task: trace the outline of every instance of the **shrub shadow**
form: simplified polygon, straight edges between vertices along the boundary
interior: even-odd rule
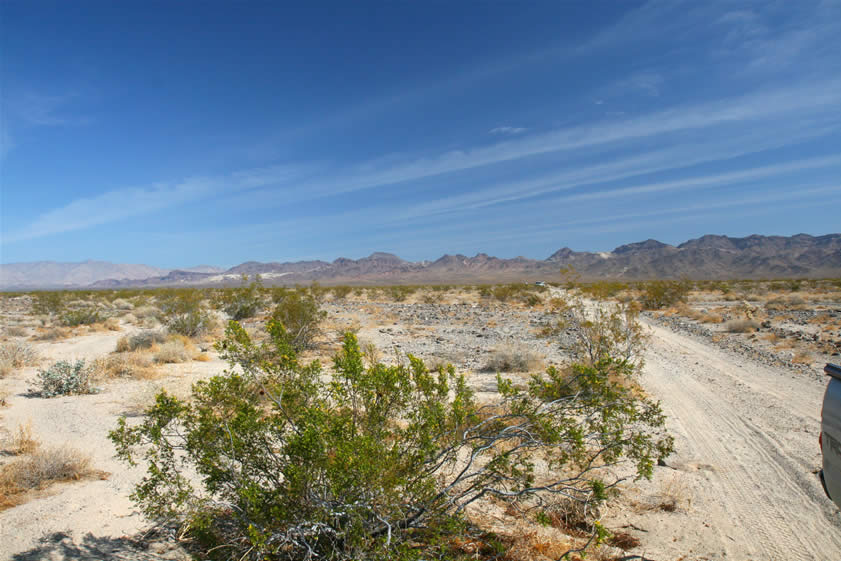
[[[30,550],[18,553],[11,557],[12,561],[38,561],[46,559],[56,560],[91,561],[111,560],[120,561],[160,561],[165,559],[172,560],[190,560],[189,554],[178,548],[163,548],[169,550],[163,553],[157,553],[150,547],[151,543],[163,543],[160,537],[151,542],[134,537],[127,536],[119,537],[99,537],[89,533],[84,536],[79,543],[75,542],[69,534],[62,532],[56,532],[43,537],[39,540],[40,544]]]

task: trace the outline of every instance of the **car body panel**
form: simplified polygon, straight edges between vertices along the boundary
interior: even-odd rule
[[[827,365],[825,371],[829,376],[829,382],[825,391],[822,412],[821,436],[823,459],[822,481],[827,495],[841,508],[841,367],[834,365]]]

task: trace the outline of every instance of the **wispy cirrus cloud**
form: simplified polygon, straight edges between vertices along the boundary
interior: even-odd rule
[[[838,203],[841,199],[841,184],[831,183],[793,191],[785,188],[769,190],[757,195],[746,196],[742,194],[690,204],[668,205],[653,210],[641,211],[604,213],[559,221],[554,211],[555,206],[546,204],[531,209],[529,224],[524,225],[519,218],[520,214],[504,213],[491,218],[486,215],[468,220],[448,221],[444,224],[434,223],[424,223],[420,230],[422,236],[415,236],[428,244],[433,236],[445,239],[455,247],[476,244],[479,248],[495,241],[517,241],[558,240],[559,236],[566,233],[580,234],[625,231],[642,228],[650,232],[653,227],[670,222],[678,222],[700,216],[711,216],[721,217],[723,211],[732,211],[743,217],[751,212],[762,213],[779,211],[781,203],[786,203],[785,208],[794,208],[797,204],[805,207]],[[489,234],[489,231],[501,232],[497,235]],[[580,248],[590,250],[594,248]]]
[[[523,133],[527,131],[528,129],[524,127],[501,126],[493,128],[488,131],[490,134],[497,135],[515,135]]]
[[[343,169],[334,177],[313,178],[305,193],[311,197],[326,196],[403,183],[450,173],[474,169],[550,153],[619,145],[670,134],[709,129],[728,125],[751,126],[762,124],[772,130],[777,126],[777,120],[795,117],[805,125],[814,126],[810,118],[820,114],[822,122],[820,130],[841,125],[841,116],[825,118],[824,114],[827,108],[841,103],[841,79],[819,82],[751,93],[741,96],[696,104],[680,105],[631,118],[569,127],[463,150],[452,150],[437,155],[401,161],[393,161],[384,167],[366,163]]]
[[[115,189],[90,197],[79,198],[64,205],[41,214],[32,223],[20,230],[3,236],[4,243],[13,243],[73,231],[81,230],[138,216],[214,196],[274,185],[282,185],[302,175],[308,168],[293,166],[273,166],[237,172],[225,176],[205,177],[194,177],[174,182],[163,182],[143,187],[131,187]]]
[[[13,91],[4,93],[2,123],[0,123],[0,159],[4,159],[17,145],[13,138],[13,128],[16,136],[22,129],[44,127],[75,126],[87,125],[93,121],[90,117],[72,110],[67,106],[81,97],[77,94],[47,95],[30,91]]]
[[[253,190],[243,202],[260,208],[290,201],[322,198],[375,188],[399,189],[413,181],[517,161],[544,154],[565,152],[572,155],[584,150],[623,149],[633,148],[643,140],[654,142],[654,147],[610,163],[571,167],[546,178],[492,186],[441,204],[417,205],[422,213],[446,211],[448,207],[504,202],[569,188],[595,181],[606,181],[744,153],[727,140],[727,135],[738,136],[743,144],[754,150],[836,130],[841,126],[841,114],[834,119],[826,115],[826,109],[841,104],[841,80],[828,80],[691,105],[680,105],[626,119],[570,127],[514,138],[491,144],[412,159],[387,157],[326,172],[299,163],[240,171],[223,176],[201,177],[180,181],[159,183],[145,187],[119,189],[80,199],[44,213],[26,227],[3,238],[6,243],[87,228],[155,211],[214,195]],[[696,156],[691,155],[692,142],[685,143],[682,155],[672,148],[663,148],[661,137],[717,130],[726,131],[725,136],[712,135],[707,142],[714,146],[717,142],[728,150],[711,148]],[[734,135],[728,127],[750,132]]]
[[[12,95],[9,104],[12,113],[28,125],[39,126],[59,126],[84,125],[91,122],[91,118],[84,115],[72,113],[67,107],[73,100],[78,98],[76,94],[58,95],[44,95],[39,93],[27,92]]]
[[[5,158],[6,155],[14,148],[15,144],[8,127],[5,122],[0,122],[0,159]]]
[[[700,164],[723,161],[754,153],[776,148],[787,143],[795,143],[818,136],[828,131],[817,127],[805,127],[804,130],[789,130],[777,136],[751,131],[744,131],[721,140],[717,139],[704,143],[692,142],[666,148],[659,148],[628,156],[613,158],[608,162],[599,164],[566,166],[561,170],[534,179],[485,185],[473,191],[429,201],[414,206],[409,210],[395,216],[400,220],[429,218],[434,215],[468,211],[503,204],[507,204],[563,191],[586,187],[595,188],[601,184],[668,171],[681,170]]]
[[[680,191],[718,185],[737,185],[741,183],[802,171],[828,167],[841,166],[841,154],[831,156],[801,160],[780,164],[759,167],[725,173],[691,177],[673,181],[647,183],[633,186],[560,196],[553,201],[590,201],[600,199],[609,199],[670,191]]]
[[[660,72],[649,70],[645,71],[636,72],[614,83],[608,85],[601,93],[605,97],[616,97],[626,95],[630,93],[642,94],[647,96],[654,97],[659,97],[666,80]]]

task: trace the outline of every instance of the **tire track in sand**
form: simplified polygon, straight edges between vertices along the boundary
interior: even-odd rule
[[[777,371],[720,351],[661,327],[654,327],[642,384],[660,401],[677,442],[676,454],[669,459],[669,464],[692,474],[693,510],[711,524],[719,543],[707,544],[711,555],[738,560],[841,560],[841,516],[824,496],[817,478],[812,472],[815,460],[822,388],[810,380],[792,378],[788,373]]]

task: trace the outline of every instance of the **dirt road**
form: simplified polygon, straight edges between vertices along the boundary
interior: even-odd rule
[[[821,461],[817,441],[824,384],[806,377],[755,363],[660,327],[651,326],[652,336],[642,383],[647,390],[660,400],[676,442],[676,452],[667,462],[686,503],[679,513],[660,513],[647,520],[650,526],[643,539],[649,555],[655,559],[813,560],[841,560],[841,513],[825,498],[816,473]],[[660,482],[669,477],[669,468],[658,468]]]

